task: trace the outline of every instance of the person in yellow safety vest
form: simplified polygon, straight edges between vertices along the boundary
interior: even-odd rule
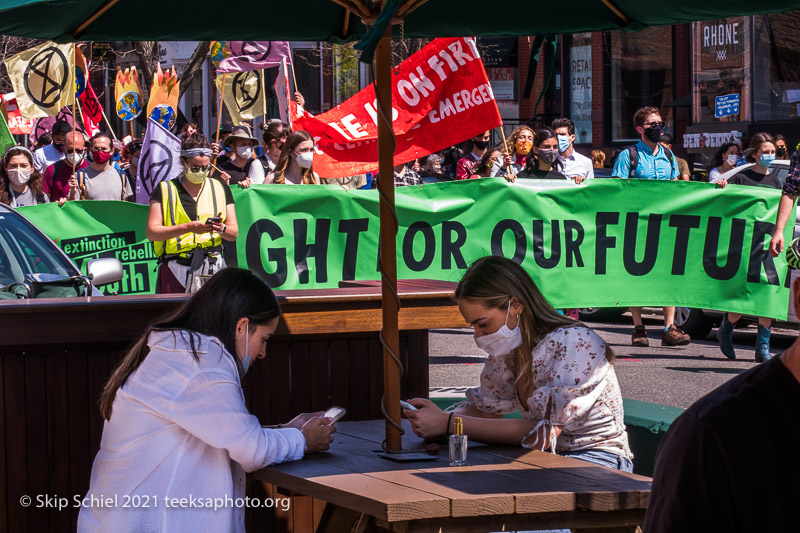
[[[183,170],[175,179],[160,182],[151,195],[146,237],[153,242],[156,255],[160,258],[156,293],[193,293],[212,275],[225,267],[222,251],[222,241],[235,241],[238,235],[238,227],[233,198],[224,172],[221,179],[210,176],[212,151],[210,143],[203,134],[195,133],[182,140],[180,160]]]

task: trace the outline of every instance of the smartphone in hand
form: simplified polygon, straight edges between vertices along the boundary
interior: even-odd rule
[[[403,409],[413,410],[417,410],[418,408],[408,402],[401,400],[400,399],[400,404]]]
[[[323,413],[322,418],[331,418],[331,424],[334,424],[346,414],[346,410],[344,408],[333,406]]]
[[[209,224],[218,224],[222,222],[222,218],[220,217],[212,217],[208,218],[206,223]]]

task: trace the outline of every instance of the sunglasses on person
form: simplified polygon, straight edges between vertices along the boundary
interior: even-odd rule
[[[93,147],[91,150],[92,153],[100,153],[98,152],[110,153],[114,150],[110,148],[106,149],[105,149],[98,147]]]
[[[188,170],[195,173],[208,171],[211,169],[211,165],[206,165],[204,166],[187,166]]]
[[[656,127],[664,128],[667,124],[663,121],[659,122],[653,122],[646,123],[642,126],[647,129],[651,128]]]

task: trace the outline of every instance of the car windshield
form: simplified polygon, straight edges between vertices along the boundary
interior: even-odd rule
[[[22,217],[8,212],[0,212],[0,286],[6,286],[11,284],[25,282],[25,274],[49,274],[68,277],[79,275],[74,267],[45,236],[39,233]]]

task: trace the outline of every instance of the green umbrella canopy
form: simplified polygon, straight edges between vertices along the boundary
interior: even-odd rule
[[[122,40],[300,40],[335,42],[360,38],[367,31],[359,16],[351,14],[345,24],[345,8],[331,0],[307,0],[300,2],[261,0],[233,5],[207,0],[162,0],[155,2],[119,0],[81,32],[72,34],[109,0],[0,0],[0,34],[61,41],[80,40],[109,41]],[[741,15],[794,10],[799,8],[797,0],[776,0],[760,3],[749,0],[671,0],[664,2],[648,2],[641,0],[575,0],[571,2],[553,2],[496,0],[492,2],[469,0],[408,0],[420,5],[404,17],[404,37],[474,36],[511,36],[625,29],[637,31],[649,26],[671,24]],[[399,27],[394,27],[395,36],[399,36]],[[371,0],[361,0],[361,4],[369,4]]]

